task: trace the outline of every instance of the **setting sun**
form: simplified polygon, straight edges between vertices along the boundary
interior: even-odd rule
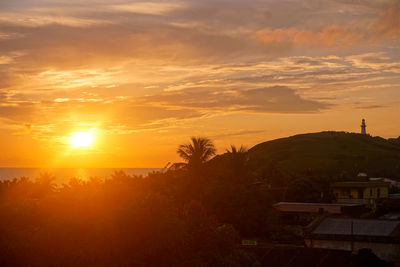
[[[76,148],[92,147],[94,140],[94,134],[93,130],[88,130],[90,131],[78,132],[73,132],[70,137],[69,139],[69,143],[71,147]]]

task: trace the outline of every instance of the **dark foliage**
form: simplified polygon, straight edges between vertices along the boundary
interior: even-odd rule
[[[56,187],[47,174],[45,178],[34,182],[26,178],[10,181],[0,182],[0,258],[1,266],[238,266],[251,265],[256,262],[248,253],[239,250],[236,246],[240,236],[231,225],[218,222],[215,216],[211,216],[200,199],[194,199],[185,193],[187,174],[183,171],[164,173],[154,173],[145,178],[129,176],[122,172],[116,172],[111,178],[104,181],[94,178],[89,181],[73,179],[68,184]]]

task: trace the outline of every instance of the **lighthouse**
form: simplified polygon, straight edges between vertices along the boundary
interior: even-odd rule
[[[361,134],[367,135],[365,134],[367,134],[366,131],[366,126],[367,128],[366,124],[365,119],[362,119],[361,130]]]

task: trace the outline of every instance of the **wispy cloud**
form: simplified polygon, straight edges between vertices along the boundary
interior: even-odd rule
[[[70,16],[60,15],[54,15],[44,14],[41,12],[34,11],[30,11],[24,13],[0,12],[0,25],[12,25],[28,27],[28,28],[35,27],[41,27],[47,25],[57,24],[72,27],[89,27],[97,25],[102,25],[112,23],[106,20],[101,20],[82,18]],[[13,35],[5,35],[10,38]]]
[[[296,94],[295,91],[287,87],[277,86],[261,88],[242,90],[233,89],[217,90],[213,88],[198,90],[183,90],[145,97],[143,101],[151,103],[158,104],[162,106],[194,108],[207,111],[233,112],[237,111],[248,112],[283,113],[303,113],[318,112],[329,107],[329,104],[305,99]]]
[[[376,41],[380,41],[388,39],[400,39],[400,6],[394,6],[384,11],[380,14],[379,18],[373,21],[370,26],[370,30],[372,31],[372,39]]]
[[[294,27],[288,28],[265,28],[256,32],[255,37],[263,43],[273,45],[281,45],[283,44],[297,46],[306,46],[310,45],[315,46],[340,48],[342,49],[357,45],[364,42],[381,41],[389,39],[398,39],[400,34],[400,12],[398,7],[392,7],[381,13],[380,13],[379,17],[370,22],[369,25],[345,25],[347,24],[341,25],[336,24],[326,26],[320,29],[315,30],[303,29]]]
[[[177,2],[167,3],[169,2],[132,2],[134,3],[119,4],[110,6],[111,10],[113,10],[121,12],[129,12],[143,14],[162,15],[184,7],[185,6],[184,2],[179,3]]]

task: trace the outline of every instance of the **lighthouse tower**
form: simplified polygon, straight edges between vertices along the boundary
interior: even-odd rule
[[[365,119],[362,119],[361,130],[361,134],[367,135],[365,134],[367,134],[366,131],[366,126],[367,128],[366,124]]]

